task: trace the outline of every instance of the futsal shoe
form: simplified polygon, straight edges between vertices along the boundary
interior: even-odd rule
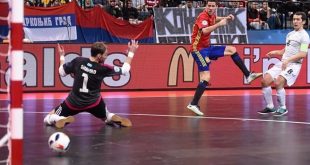
[[[279,116],[277,117],[282,116],[283,116],[288,113],[288,110],[284,108],[279,107],[274,114],[274,116]]]
[[[107,121],[104,122],[108,125],[112,126],[127,127],[131,127],[132,125],[131,121],[129,119],[121,117],[117,115],[113,115],[110,121],[105,120]]]
[[[263,115],[271,113],[275,113],[276,111],[276,109],[274,108],[270,108],[266,107],[266,108],[262,110],[257,112],[258,113]]]
[[[192,105],[190,104],[186,107],[197,115],[199,116],[203,116],[204,114],[204,113],[200,111],[200,107],[197,105]]]
[[[264,74],[260,73],[255,73],[253,72],[251,73],[250,74],[246,79],[248,84],[249,84],[253,81]]]
[[[67,116],[69,117],[64,117],[64,118],[59,120],[55,123],[55,127],[61,129],[59,128],[63,128],[66,124],[73,123],[75,120],[76,119],[72,116]]]

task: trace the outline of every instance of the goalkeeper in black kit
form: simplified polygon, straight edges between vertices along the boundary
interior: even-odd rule
[[[58,44],[58,51],[60,55],[60,62],[59,73],[61,76],[65,76],[69,74],[74,75],[74,80],[72,89],[66,99],[48,114],[44,119],[44,123],[50,126],[54,126],[57,128],[62,128],[66,125],[75,121],[74,115],[83,112],[87,112],[109,124],[116,124],[124,127],[128,127],[132,126],[131,120],[117,115],[108,111],[107,107],[100,93],[101,85],[104,78],[109,76],[125,74],[129,72],[131,67],[130,65],[136,51],[139,46],[137,41],[132,40],[128,44],[128,56],[122,67],[105,65],[103,62],[107,57],[108,52],[107,47],[104,43],[100,42],[94,43],[91,48],[91,55],[89,58],[81,57],[77,57],[69,62],[65,63],[64,52],[64,48]]]

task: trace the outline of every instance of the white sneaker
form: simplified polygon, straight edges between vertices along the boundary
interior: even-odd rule
[[[249,84],[254,80],[263,75],[262,73],[252,73],[254,72],[250,73],[250,75],[246,78],[248,79],[246,79],[248,84]]]
[[[190,104],[186,107],[197,115],[202,116],[204,115],[204,113],[200,111],[200,109],[198,105],[192,105]]]

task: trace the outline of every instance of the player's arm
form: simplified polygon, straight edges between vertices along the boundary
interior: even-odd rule
[[[282,62],[282,70],[285,70],[288,64],[288,63],[292,63],[297,62],[301,59],[307,56],[308,48],[308,44],[309,46],[308,42],[306,43],[302,43],[299,51],[297,54],[290,57],[283,61]]]
[[[280,50],[277,50],[271,51],[266,54],[266,56],[270,58],[271,57],[276,55],[276,56],[280,55],[281,57],[284,53],[285,49],[284,48]]]
[[[65,76],[68,74],[72,73],[71,72],[70,70],[72,69],[72,62],[66,63],[65,65],[65,56],[64,58],[65,52],[63,46],[62,47],[59,43],[58,45],[58,52],[60,56],[60,61],[59,72],[60,76],[64,77]]]
[[[300,47],[300,49],[298,53],[297,54],[290,57],[286,59],[283,63],[285,62],[288,63],[293,62],[297,62],[301,59],[307,56],[308,48],[308,43],[302,43]]]
[[[235,19],[234,15],[230,14],[228,16],[224,17],[216,17],[216,22],[219,22],[224,19],[230,20],[234,20]]]
[[[303,58],[307,56],[307,52],[301,51],[300,51],[295,55],[290,57],[286,60],[288,64],[289,63],[292,62],[296,62]]]
[[[297,61],[307,56],[307,52],[301,51],[300,51],[295,55],[294,55],[283,61],[282,62],[282,70],[285,70],[286,69],[288,64],[290,63],[299,62]]]
[[[223,19],[222,19],[218,22],[211,26],[205,27],[201,29],[203,33],[203,34],[207,34],[210,33],[216,29],[221,26],[225,26],[227,23],[227,19],[225,18]]]
[[[132,40],[130,41],[132,42],[128,42],[128,52],[127,57],[122,67],[121,68],[117,67],[114,67],[114,71],[119,74],[126,74],[130,71],[131,67],[131,63],[137,49],[138,49],[139,45],[138,46],[138,41]]]

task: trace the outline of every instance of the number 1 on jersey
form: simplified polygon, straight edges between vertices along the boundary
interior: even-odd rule
[[[88,75],[85,73],[83,73],[82,76],[84,79],[83,80],[83,84],[82,88],[79,89],[79,91],[84,93],[88,93],[89,90],[87,88],[88,79]]]

